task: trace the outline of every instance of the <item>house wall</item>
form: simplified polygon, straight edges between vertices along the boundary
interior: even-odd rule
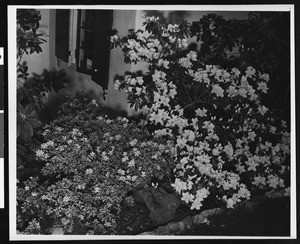
[[[107,94],[104,101],[103,98],[103,92],[102,87],[92,81],[90,76],[82,73],[76,72],[76,67],[75,63],[69,64],[62,61],[58,61],[55,55],[55,10],[50,10],[49,12],[41,11],[42,19],[44,18],[48,20],[50,24],[48,26],[49,40],[43,49],[46,48],[47,59],[48,63],[46,65],[33,61],[36,66],[43,66],[49,69],[53,68],[57,70],[64,69],[67,73],[69,83],[66,88],[58,93],[52,92],[48,95],[46,107],[40,115],[40,119],[46,122],[55,118],[59,105],[64,101],[67,93],[73,91],[82,91],[90,95],[99,103],[104,107],[115,111],[116,113],[123,112],[130,116],[137,114],[137,112],[130,108],[125,93],[114,89],[114,78],[116,74],[122,75],[127,70],[131,71],[144,69],[144,64],[133,65],[125,64],[122,51],[119,48],[111,49],[110,59],[109,82]],[[112,28],[118,30],[121,37],[128,33],[128,29],[135,29],[137,26],[138,14],[142,14],[134,10],[119,10],[114,12]]]
[[[125,111],[129,117],[138,113],[130,108],[126,98],[126,93],[114,89],[114,78],[116,74],[121,75],[126,71],[146,70],[146,63],[142,62],[135,65],[124,64],[123,52],[119,48],[111,49],[110,59],[109,82],[106,100],[103,100],[103,91],[101,87],[91,80],[90,76],[77,72],[75,63],[68,64],[62,61],[58,61],[55,55],[55,18],[56,10],[42,9],[40,12],[42,17],[40,23],[40,31],[48,35],[47,39],[47,43],[42,44],[43,53],[35,54],[24,57],[30,67],[29,71],[41,75],[44,69],[64,69],[67,73],[69,83],[66,88],[58,93],[51,92],[47,98],[46,107],[40,115],[42,121],[47,122],[55,118],[59,106],[65,99],[66,92],[75,91],[83,91],[89,94],[103,106],[111,109],[117,112]],[[124,36],[128,33],[128,29],[138,29],[142,28],[143,18],[147,13],[147,11],[139,10],[115,10],[113,17],[113,29],[117,29],[120,36]],[[211,12],[188,11],[184,13],[184,19],[190,22],[199,20],[202,16]],[[247,18],[248,12],[236,12],[217,12],[225,18]],[[169,11],[164,11],[162,16],[168,18],[171,12]],[[191,38],[190,42],[196,41]]]
[[[49,69],[50,67],[50,60],[49,58],[50,54],[50,50],[51,38],[49,38],[49,29],[51,29],[50,24],[51,26],[50,15],[50,10],[48,9],[41,9],[40,12],[42,17],[40,21],[40,25],[39,32],[45,34],[42,38],[46,40],[47,42],[42,44],[41,46],[43,51],[40,53],[35,53],[27,55],[25,54],[23,55],[22,62],[26,62],[29,68],[29,72],[32,73],[39,75],[42,74],[44,69]]]

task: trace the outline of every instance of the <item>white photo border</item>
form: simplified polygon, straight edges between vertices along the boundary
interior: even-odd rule
[[[9,114],[9,144],[9,213],[9,239],[14,241],[43,240],[103,240],[146,239],[215,239],[291,239],[297,238],[296,207],[296,132],[295,99],[295,49],[294,4],[264,4],[260,5],[7,5],[8,29],[8,92],[9,102],[8,106]],[[136,236],[122,235],[117,236],[113,235],[109,236],[105,235],[43,235],[18,235],[16,228],[17,224],[16,213],[16,189],[17,171],[16,154],[17,142],[12,138],[16,138],[16,124],[17,126],[16,113],[17,104],[16,68],[16,10],[21,8],[52,9],[88,9],[92,8],[99,9],[128,10],[145,10],[200,11],[261,11],[284,12],[290,12],[291,44],[291,113],[291,209],[290,222],[291,230],[290,237],[257,237],[247,236],[243,237],[229,236],[146,236],[140,235]]]

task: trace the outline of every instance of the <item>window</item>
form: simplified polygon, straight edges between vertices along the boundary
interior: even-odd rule
[[[111,10],[78,10],[77,15],[76,47],[75,53],[76,63],[76,71],[82,73],[90,75],[92,80],[101,86],[105,91],[108,87],[109,73],[110,39],[110,35],[112,27],[113,11]],[[70,55],[69,46],[70,21],[74,21],[70,15],[70,10],[56,10],[56,57],[68,63],[68,56]]]

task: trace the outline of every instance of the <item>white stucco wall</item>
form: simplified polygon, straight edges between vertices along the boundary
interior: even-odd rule
[[[103,91],[101,87],[90,79],[90,76],[76,72],[75,63],[71,64],[68,64],[62,61],[58,63],[55,54],[55,18],[56,10],[42,9],[40,12],[42,17],[40,23],[40,31],[48,35],[47,39],[47,43],[42,44],[43,53],[24,56],[24,61],[27,61],[30,68],[29,72],[40,74],[46,69],[51,70],[52,68],[59,69],[64,69],[67,73],[70,84],[68,84],[67,88],[61,91],[57,94],[53,92],[49,94],[46,109],[43,116],[50,116],[47,120],[51,119],[51,115],[63,101],[66,93],[74,90],[77,91],[83,91],[90,94],[102,105],[113,109],[117,111],[126,111],[129,116],[136,114],[134,110],[129,108],[129,104],[127,102],[126,93],[114,90],[114,78],[116,74],[123,75],[125,71],[129,71],[146,70],[147,64],[142,62],[135,65],[129,65],[124,63],[124,57],[120,48],[111,49],[110,60],[109,81],[107,94],[105,102],[103,99]],[[115,10],[113,17],[113,24],[112,28],[118,30],[119,36],[124,36],[128,33],[128,29],[141,29],[146,12],[142,10]],[[189,22],[198,21],[202,16],[212,12],[210,12],[189,11],[184,18]],[[216,13],[225,17],[223,18],[247,18],[249,12],[236,12],[218,12]],[[165,11],[163,16],[168,16],[169,11]]]
[[[109,82],[106,98],[106,100],[103,100],[103,91],[101,87],[91,80],[90,76],[77,72],[75,63],[69,65],[61,60],[58,64],[55,54],[55,10],[50,10],[49,19],[52,27],[49,30],[50,36],[48,45],[50,50],[49,54],[49,68],[64,69],[67,73],[70,83],[66,89],[57,93],[59,94],[53,93],[49,94],[48,102],[49,104],[58,103],[62,101],[65,94],[73,90],[78,91],[83,91],[93,96],[102,106],[111,108],[117,111],[126,111],[129,116],[134,115],[135,111],[129,108],[129,104],[127,102],[126,93],[114,89],[114,78],[116,74],[121,75],[127,70],[141,69],[142,65],[131,65],[125,64],[123,54],[119,47],[111,50],[110,59]],[[118,29],[120,37],[128,34],[128,29],[136,29],[136,17],[137,11],[133,10],[118,10],[114,12],[112,29]]]
[[[21,63],[26,62],[29,68],[29,73],[34,73],[38,75],[42,74],[42,73],[44,69],[48,69],[50,68],[49,57],[50,53],[49,46],[50,45],[49,38],[50,20],[50,10],[48,9],[41,9],[40,12],[42,17],[40,21],[40,28],[38,29],[38,33],[43,33],[44,35],[42,38],[46,40],[48,42],[41,44],[42,52],[38,53],[28,54],[29,55],[24,54]]]

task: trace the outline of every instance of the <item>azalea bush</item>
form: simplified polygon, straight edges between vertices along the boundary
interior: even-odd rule
[[[256,68],[250,66],[242,70],[236,68],[226,69],[218,65],[207,64],[195,46],[188,46],[188,38],[192,38],[200,33],[191,32],[190,26],[187,22],[171,25],[164,25],[160,23],[159,18],[151,17],[146,17],[143,30],[132,31],[126,36],[121,38],[116,34],[111,37],[112,46],[121,48],[124,54],[124,62],[134,64],[140,62],[146,63],[148,68],[145,72],[127,72],[123,75],[117,75],[115,81],[115,88],[127,92],[130,105],[144,113],[144,121],[154,137],[174,141],[175,158],[173,171],[175,179],[172,185],[183,201],[193,209],[199,210],[207,198],[213,199],[219,204],[232,208],[238,202],[257,194],[263,194],[271,190],[289,189],[289,174],[290,140],[289,129],[286,122],[276,118],[276,111],[271,111],[260,101],[268,92],[269,75]]]
[[[146,189],[150,187],[153,177],[160,179],[169,177],[172,165],[174,160],[171,141],[160,139],[149,140],[151,135],[139,125],[124,118],[119,117],[114,119],[110,119],[103,115],[102,110],[94,100],[72,94],[66,103],[62,105],[57,119],[44,127],[39,134],[43,143],[36,149],[36,159],[42,164],[41,175],[31,177],[18,184],[18,209],[21,216],[27,216],[27,219],[23,217],[22,225],[20,224],[19,229],[22,233],[29,234],[37,233],[42,234],[50,233],[55,228],[61,228],[65,234],[113,234],[117,225],[116,219],[128,195],[131,190]]]

